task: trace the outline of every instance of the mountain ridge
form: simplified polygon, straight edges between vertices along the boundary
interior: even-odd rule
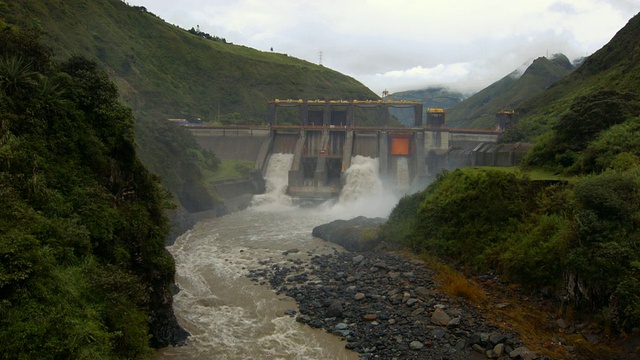
[[[564,77],[572,71],[573,67],[567,57],[562,54],[555,54],[551,58],[539,57],[532,62],[520,76],[517,70],[511,73],[472,96],[447,109],[447,123],[450,127],[473,128],[495,128],[495,114],[499,111],[505,109],[512,110],[533,96],[547,89],[556,81]]]

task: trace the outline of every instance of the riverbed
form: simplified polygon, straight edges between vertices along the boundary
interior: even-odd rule
[[[285,314],[286,310],[297,309],[294,301],[275,294],[268,286],[257,284],[246,278],[250,271],[275,262],[308,261],[313,256],[343,250],[338,246],[312,236],[311,232],[314,227],[337,219],[350,219],[358,216],[387,217],[400,196],[390,191],[385,191],[377,173],[377,159],[355,157],[347,174],[347,181],[340,199],[312,208],[303,208],[293,205],[294,201],[285,194],[287,172],[293,159],[291,154],[275,154],[270,157],[267,175],[267,193],[254,197],[252,206],[245,210],[218,218],[202,221],[177,239],[169,249],[176,261],[176,282],[181,291],[174,297],[174,309],[179,322],[192,335],[185,346],[160,349],[157,359],[358,359],[357,353],[345,349],[345,343],[338,337],[296,322],[294,317]]]

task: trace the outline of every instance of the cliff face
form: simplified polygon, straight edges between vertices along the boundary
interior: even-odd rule
[[[79,56],[60,62],[53,60],[53,54],[39,42],[37,32],[19,31],[0,23],[0,191],[2,202],[0,210],[0,353],[22,358],[147,358],[154,355],[150,345],[161,346],[181,343],[187,334],[177,326],[172,310],[171,288],[175,272],[174,261],[163,246],[169,227],[164,211],[170,198],[155,176],[149,173],[137,156],[133,133],[133,117],[130,110],[119,102],[117,89],[97,64]]]

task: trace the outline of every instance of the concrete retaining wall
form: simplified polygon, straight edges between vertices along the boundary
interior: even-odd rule
[[[218,158],[226,160],[248,161],[255,162],[258,156],[262,143],[270,136],[270,130],[240,129],[189,129],[194,136],[198,144],[203,148],[212,151]]]
[[[444,169],[454,169],[466,166],[502,166],[506,167],[519,165],[527,151],[531,148],[531,144],[524,143],[508,144],[482,143],[473,148],[453,148],[446,151],[439,151],[433,150],[428,153],[426,158],[427,170],[428,174],[432,176]]]

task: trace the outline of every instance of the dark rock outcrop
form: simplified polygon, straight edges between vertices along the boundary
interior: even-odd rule
[[[347,250],[352,251],[370,251],[376,248],[382,242],[377,233],[378,226],[384,223],[385,219],[381,218],[369,218],[361,216],[350,220],[336,220],[329,223],[318,226],[313,229],[312,235],[341,246]]]

